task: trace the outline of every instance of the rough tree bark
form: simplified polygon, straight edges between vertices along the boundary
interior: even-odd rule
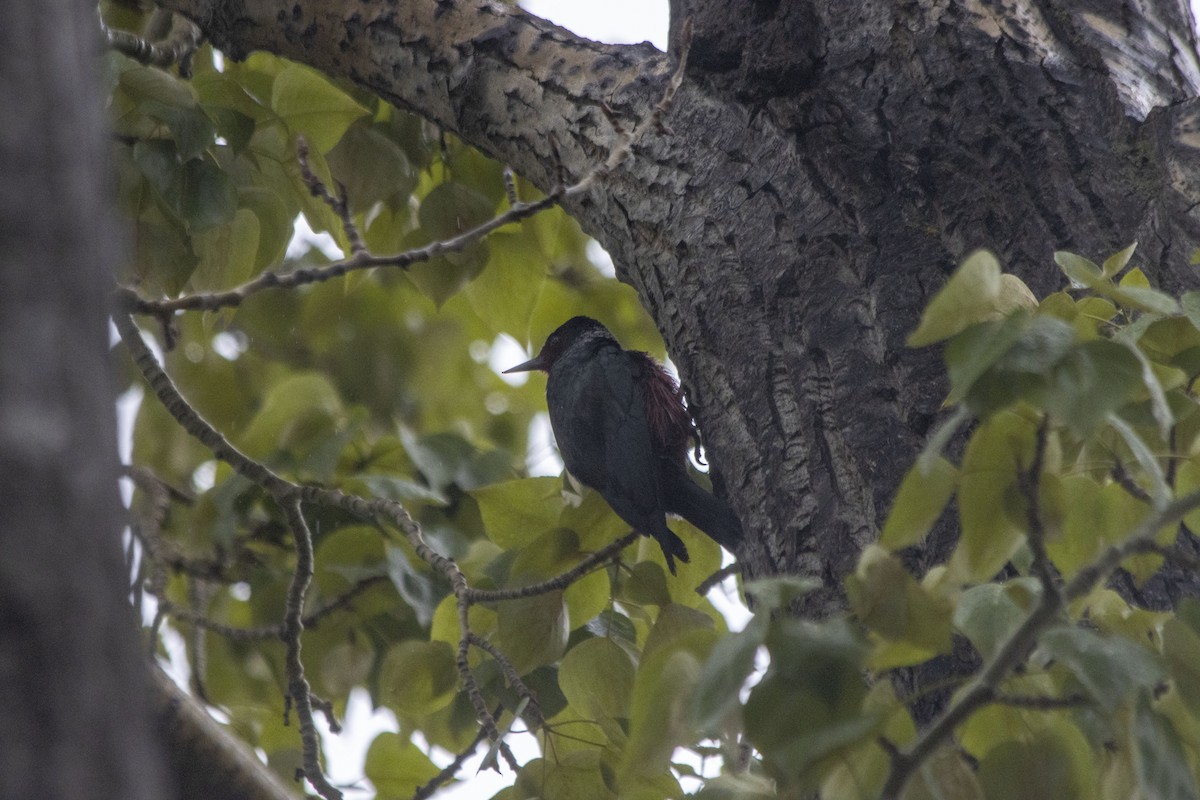
[[[0,703],[5,715],[0,742],[0,798],[38,797],[64,800],[100,796],[150,800],[165,797],[161,776],[161,753],[152,738],[144,670],[127,597],[129,573],[121,557],[120,533],[125,520],[117,495],[117,445],[104,299],[110,292],[117,249],[104,165],[105,123],[94,67],[100,45],[94,10],[86,2],[24,2],[7,9],[0,31],[0,105],[6,112],[0,131],[0,429],[0,474],[4,481],[0,515]]]
[[[742,558],[750,574],[804,573],[823,577],[827,589],[810,597],[807,612],[820,615],[839,607],[841,580],[862,546],[874,540],[896,483],[935,420],[943,393],[937,352],[909,351],[902,344],[925,302],[968,251],[987,246],[1040,293],[1061,284],[1050,255],[1057,248],[1102,257],[1135,240],[1156,281],[1171,290],[1198,285],[1192,257],[1200,243],[1200,80],[1195,33],[1184,0],[940,0],[833,2],[674,0],[673,41],[691,16],[695,33],[686,81],[666,121],[670,130],[641,144],[633,159],[570,211],[613,255],[620,277],[634,286],[665,336],[706,434],[718,489],[730,497],[750,532]],[[577,176],[606,154],[615,139],[603,106],[630,120],[642,118],[657,100],[672,59],[648,46],[607,46],[584,40],[520,10],[482,0],[162,0],[197,21],[216,46],[235,59],[264,48],[356,83],[456,134],[545,188],[554,181],[549,136],[561,142],[567,175]]]

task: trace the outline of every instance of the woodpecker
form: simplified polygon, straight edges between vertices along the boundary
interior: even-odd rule
[[[504,371],[508,373],[539,370],[548,373],[547,400],[551,424],[566,468],[579,482],[598,491],[615,512],[637,532],[653,537],[660,545],[671,573],[676,575],[675,560],[689,562],[686,546],[666,524],[666,513],[679,514],[732,553],[743,537],[740,521],[728,505],[693,482],[686,471],[689,441],[698,441],[697,430],[675,381],[656,360],[644,352],[624,350],[606,327],[594,319],[577,315],[552,332],[536,357]]]

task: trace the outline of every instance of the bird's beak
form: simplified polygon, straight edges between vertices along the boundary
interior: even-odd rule
[[[527,361],[508,369],[504,370],[502,374],[506,374],[539,370],[544,370],[545,368],[541,359],[541,354]]]

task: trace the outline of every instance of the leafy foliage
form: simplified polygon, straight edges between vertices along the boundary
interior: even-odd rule
[[[706,798],[796,796],[814,790],[834,798],[910,797],[1195,797],[1200,751],[1200,605],[1185,600],[1174,613],[1136,608],[1103,583],[1112,566],[1145,583],[1170,559],[1191,564],[1175,543],[1200,512],[1177,503],[1200,489],[1195,381],[1200,372],[1200,294],[1174,298],[1150,288],[1129,247],[1098,265],[1071,253],[1055,257],[1071,287],[1039,300],[987,252],[970,256],[930,304],[909,343],[944,346],[953,415],[900,485],[878,544],[867,549],[847,583],[848,615],[820,623],[791,619],[783,610],[809,583],[786,577],[746,585],[757,615],[737,634],[696,587],[721,565],[718,548],[684,523],[673,523],[693,557],[671,580],[654,545],[630,544],[613,564],[531,597],[476,602],[461,612],[478,644],[464,643],[453,587],[398,525],[315,504],[305,506],[316,555],[302,655],[313,690],[339,714],[356,686],[398,717],[401,732],[379,734],[367,754],[366,773],[381,797],[407,797],[439,772],[410,734],[453,753],[474,745],[480,723],[457,670],[461,645],[486,704],[537,733],[542,756],[522,764],[504,797],[679,797],[684,787]],[[603,276],[587,256],[585,236],[554,208],[466,248],[419,264],[252,295],[222,310],[176,314],[159,338],[165,368],[192,406],[244,453],[289,480],[402,503],[433,550],[454,561],[473,590],[514,589],[554,578],[627,533],[600,498],[556,478],[524,475],[531,422],[545,409],[540,380],[510,386],[488,364],[499,335],[534,343],[576,312],[600,317],[627,345],[662,354],[662,344],[631,290]],[[287,250],[297,215],[348,255],[353,244],[337,211],[308,191],[296,159],[296,135],[309,140],[311,170],[327,186],[343,185],[350,219],[372,253],[392,253],[456,235],[507,207],[501,166],[369,95],[263,53],[218,69],[203,49],[190,82],[112,53],[109,59],[119,196],[133,244],[122,280],[148,299],[229,290],[258,275],[326,264],[332,256],[315,248]],[[236,731],[286,774],[295,767],[300,738],[284,721],[285,664],[276,636],[296,564],[287,521],[265,488],[219,463],[147,392],[134,425],[133,463],[145,471],[134,498],[146,588],[183,633],[197,681]],[[945,725],[918,729],[889,675],[949,653],[958,640],[984,665],[958,689]],[[904,558],[948,512],[962,533],[948,562],[915,576]],[[941,451],[965,418],[976,419],[960,458]],[[681,747],[708,759],[703,775],[680,761]],[[113,6],[109,22],[135,25],[134,12]]]

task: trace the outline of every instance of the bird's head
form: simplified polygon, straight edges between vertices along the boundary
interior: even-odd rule
[[[506,370],[503,374],[537,370],[548,372],[559,358],[576,343],[597,339],[616,340],[604,325],[594,319],[583,316],[576,316],[567,321],[549,335],[540,352],[534,358]]]

